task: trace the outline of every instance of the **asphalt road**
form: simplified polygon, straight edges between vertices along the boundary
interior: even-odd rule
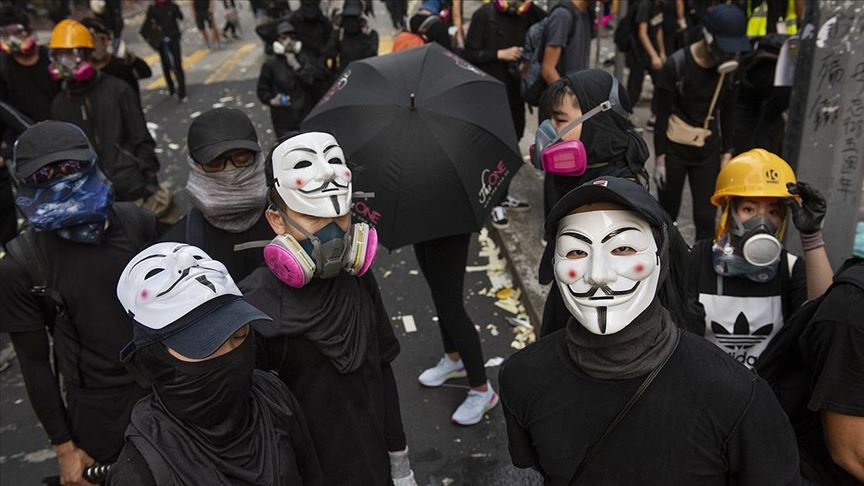
[[[414,472],[420,485],[473,485],[540,484],[534,472],[516,470],[510,465],[506,445],[506,434],[500,406],[489,413],[483,422],[473,427],[461,427],[450,424],[449,417],[464,397],[467,390],[466,380],[458,380],[438,389],[424,389],[415,380],[422,370],[435,364],[443,352],[430,295],[410,247],[390,252],[380,251],[374,270],[403,351],[394,363]],[[223,50],[207,51],[194,27],[188,7],[183,43],[183,53],[187,67],[188,103],[180,104],[164,90],[158,59],[136,36],[141,17],[128,20],[124,37],[130,48],[146,59],[154,69],[154,77],[141,82],[146,117],[156,138],[163,167],[160,178],[178,194],[177,201],[182,205],[188,204],[181,192],[187,176],[185,137],[190,121],[203,111],[220,105],[244,109],[254,121],[263,147],[269,149],[275,143],[267,109],[259,103],[254,91],[258,71],[263,58],[261,44],[252,32],[253,19],[246,9],[242,9],[243,39],[226,44]],[[29,406],[17,362],[12,359],[10,368],[0,375],[0,484],[23,485],[38,484],[42,477],[56,473],[56,461],[42,429]],[[479,294],[492,286],[485,271],[468,272],[466,279],[466,303],[469,313],[480,328],[485,358],[506,357],[513,353],[511,328],[504,318],[508,313],[495,306],[496,297]],[[382,35],[382,47],[386,48],[392,32],[383,5],[376,4],[378,19],[372,22]],[[472,243],[468,266],[478,266],[488,263],[475,237]],[[8,337],[3,335],[0,348],[6,357],[11,353]],[[417,330],[407,333],[404,316],[412,316]],[[497,366],[488,369],[493,385],[497,387]],[[222,2],[216,2],[218,20]]]

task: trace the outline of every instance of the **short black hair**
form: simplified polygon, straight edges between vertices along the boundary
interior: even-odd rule
[[[104,34],[111,36],[113,34],[102,21],[95,17],[87,17],[81,20],[81,24],[90,30],[95,31],[99,33]]]
[[[554,82],[545,89],[540,101],[540,113],[550,116],[568,94],[573,96],[573,107],[582,109],[579,101],[570,85],[568,78],[561,78]]]
[[[24,26],[30,32],[30,21],[28,16],[20,10],[10,6],[6,6],[1,8],[0,9],[0,26],[19,24]]]

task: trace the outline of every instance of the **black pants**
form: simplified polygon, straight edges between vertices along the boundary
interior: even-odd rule
[[[172,38],[162,43],[159,52],[164,76],[170,93],[174,95],[175,89],[175,80],[177,84],[176,92],[181,100],[186,97],[185,77],[182,65],[182,59],[179,36],[178,38]],[[174,77],[172,80],[172,72]]]
[[[427,241],[415,244],[414,249],[420,268],[430,288],[437,314],[445,352],[448,353],[459,352],[466,369],[470,387],[483,386],[487,381],[480,339],[472,321],[464,306],[464,279],[471,234],[461,234]]]
[[[650,65],[650,60],[646,63],[639,54],[631,51],[627,56],[627,64],[630,70],[627,82],[627,90],[632,106],[635,106],[638,102],[642,92],[645,72],[647,72],[650,76],[655,85],[655,93],[656,91],[656,77],[657,71],[653,70]],[[656,96],[653,96],[651,102],[651,110],[652,114],[656,113]]]
[[[658,193],[661,206],[667,211],[673,221],[677,220],[679,214],[685,178],[689,181],[693,204],[693,217],[696,230],[696,240],[711,238],[714,232],[715,207],[710,203],[710,198],[714,191],[717,175],[719,171],[720,151],[711,151],[706,157],[696,160],[690,160],[680,156],[671,151],[666,155],[666,187]]]

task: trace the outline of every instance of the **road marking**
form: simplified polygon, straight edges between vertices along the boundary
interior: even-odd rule
[[[250,52],[256,48],[257,44],[252,42],[244,44],[240,47],[214,71],[210,74],[203,84],[210,84],[214,82],[221,82],[226,80],[239,61]]]
[[[378,51],[380,55],[388,54],[392,52],[393,44],[393,35],[384,35],[379,37],[379,46]]]
[[[207,55],[210,51],[206,49],[200,49],[185,57],[183,61],[183,66],[184,70],[187,70]],[[164,75],[162,77],[149,83],[145,88],[147,90],[154,90],[166,87],[166,83]]]
[[[143,58],[144,62],[150,66],[154,66],[155,64],[159,59],[159,54],[157,53],[153,53]]]

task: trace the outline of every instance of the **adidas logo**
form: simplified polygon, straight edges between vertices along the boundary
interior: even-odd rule
[[[749,321],[743,312],[740,312],[737,317],[731,334],[723,325],[713,321],[711,323],[711,328],[716,337],[717,341],[724,347],[734,351],[743,351],[763,342],[770,336],[773,330],[774,324],[770,323],[760,327],[751,333]]]

